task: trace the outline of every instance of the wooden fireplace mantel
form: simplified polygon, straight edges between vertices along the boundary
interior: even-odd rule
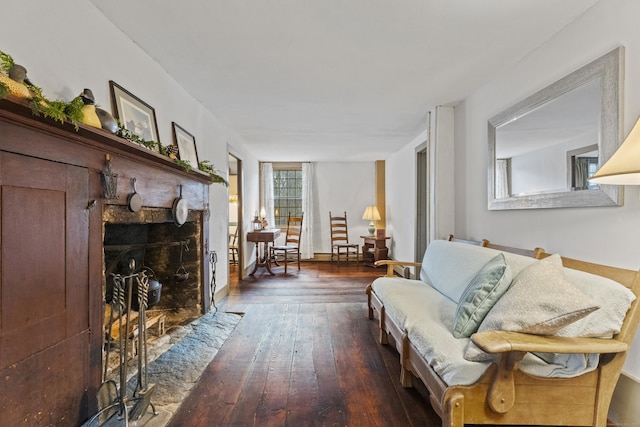
[[[101,382],[102,365],[104,261],[103,248],[104,213],[115,204],[126,208],[128,195],[133,191],[131,179],[136,178],[136,192],[142,196],[144,207],[171,208],[181,189],[190,209],[201,221],[202,229],[200,245],[202,257],[208,256],[208,188],[212,181],[207,173],[194,169],[187,171],[168,158],[103,130],[80,124],[77,131],[72,123],[59,123],[47,118],[34,116],[26,100],[10,97],[0,101],[0,263],[2,270],[0,290],[0,425],[80,425],[97,411],[96,392]],[[118,174],[117,199],[105,199],[101,178],[109,155],[112,173]],[[208,262],[203,258],[201,275],[203,279],[202,311],[209,311],[207,297],[209,279]]]
[[[0,99],[0,117],[14,123],[62,137],[72,143],[133,159],[137,162],[145,164],[210,185],[213,182],[208,174],[198,169],[196,164],[189,172],[171,159],[144,147],[117,136],[105,130],[96,128],[80,123],[77,130],[73,124],[69,122],[61,123],[49,118],[34,115],[26,100],[10,95],[5,99]],[[36,152],[28,147],[21,147],[20,151],[32,152],[38,157],[44,155],[47,159],[59,161],[70,161],[63,154],[55,150],[46,150],[42,152]],[[77,159],[79,165],[86,166],[86,160]],[[100,169],[102,165],[94,165]],[[163,145],[169,145],[166,141]],[[5,148],[3,140],[3,149]]]

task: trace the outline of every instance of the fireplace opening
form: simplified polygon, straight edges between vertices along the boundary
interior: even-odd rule
[[[156,304],[148,310],[148,316],[165,315],[164,324],[165,328],[175,324],[184,324],[202,315],[203,278],[201,261],[203,257],[201,245],[202,224],[200,211],[190,211],[186,222],[181,227],[175,224],[171,210],[162,208],[145,208],[137,212],[132,212],[123,206],[110,206],[105,210],[104,219],[104,301],[108,307],[111,303],[115,275],[125,276],[144,268],[151,279],[155,279],[161,284],[160,297]]]

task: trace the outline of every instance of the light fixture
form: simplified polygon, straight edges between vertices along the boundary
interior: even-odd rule
[[[259,231],[263,229],[262,221],[261,220],[258,215],[258,212],[256,211],[254,218],[252,222],[252,227],[254,231]]]
[[[376,206],[368,206],[365,210],[362,219],[371,221],[368,228],[369,235],[372,236],[374,235],[376,228],[374,221],[380,220],[381,218]]]
[[[635,124],[630,132],[618,149],[605,163],[588,181],[599,184],[624,185],[640,185],[640,118]]]
[[[263,206],[260,211],[260,219],[262,224],[262,228],[265,230],[268,224],[266,220],[266,210],[264,206]]]
[[[230,194],[229,197],[229,203],[233,204],[237,204],[238,202],[238,195],[236,194]]]

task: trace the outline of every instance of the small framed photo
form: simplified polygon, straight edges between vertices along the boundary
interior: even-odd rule
[[[113,114],[120,122],[124,128],[134,133],[139,137],[145,140],[150,141],[160,142],[155,109],[113,81],[109,81],[110,86]],[[153,151],[159,151],[159,147],[156,145]]]
[[[176,145],[178,149],[178,157],[180,160],[189,162],[192,167],[196,169],[198,168],[198,160],[195,137],[176,123],[172,122],[174,145]]]
[[[377,229],[376,231],[376,235],[377,239],[384,239],[386,237],[385,234],[385,229]]]

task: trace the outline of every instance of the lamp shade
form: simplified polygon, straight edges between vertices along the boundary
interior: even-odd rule
[[[362,219],[366,220],[375,221],[379,221],[381,218],[376,206],[368,206],[365,210]]]
[[[599,184],[626,185],[640,185],[640,120],[638,120],[622,144],[617,150],[588,181]]]

